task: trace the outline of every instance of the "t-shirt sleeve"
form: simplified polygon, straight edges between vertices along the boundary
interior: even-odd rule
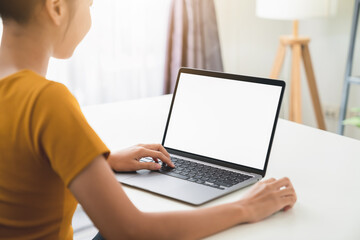
[[[93,159],[102,154],[107,158],[109,155],[110,151],[90,126],[84,116],[76,99],[64,85],[59,83],[50,82],[42,91],[39,95],[34,108],[32,123],[33,127],[33,141],[36,143],[35,146],[43,157],[50,163],[51,167],[60,177],[67,187],[71,182],[85,167],[91,163]]]

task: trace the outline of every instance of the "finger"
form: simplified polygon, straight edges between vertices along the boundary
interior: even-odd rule
[[[174,165],[169,158],[166,157],[163,153],[158,151],[152,150],[146,148],[142,148],[140,153],[142,156],[143,157],[150,157],[159,159],[163,162],[170,166],[171,167],[175,167]]]
[[[293,196],[296,198],[296,194],[294,188],[292,187],[287,187],[289,188],[282,189],[278,191],[278,196],[282,197]]]
[[[261,181],[264,183],[271,183],[276,181],[276,179],[274,178],[271,178],[269,179]]]
[[[288,178],[284,177],[286,178],[283,178],[283,183],[278,183],[280,184],[276,186],[274,186],[281,190],[284,192],[281,194],[285,195],[287,194],[289,195],[293,195],[297,201],[297,195],[295,190],[291,182]],[[290,190],[287,190],[288,189]]]
[[[288,196],[281,198],[281,209],[285,209],[285,208],[289,209],[293,207],[296,201],[296,200],[295,196]]]
[[[138,169],[142,169],[155,170],[159,170],[161,167],[161,165],[157,163],[153,162],[138,162]]]
[[[288,193],[286,190],[282,196],[284,197],[288,197],[289,196],[294,197],[296,203],[297,199],[297,196],[296,191],[292,188],[291,187]]]
[[[156,158],[151,158],[157,163],[158,163],[158,159]]]
[[[272,183],[269,184],[276,189],[279,189],[283,187],[292,187],[291,180],[290,182],[289,178],[285,177],[280,179],[276,181],[275,181]]]
[[[285,212],[293,208],[290,206],[285,206],[287,207],[283,208],[283,212],[284,210]]]
[[[160,144],[144,144],[143,147],[153,150],[162,152],[164,155],[170,159],[171,158],[169,154],[164,147]]]

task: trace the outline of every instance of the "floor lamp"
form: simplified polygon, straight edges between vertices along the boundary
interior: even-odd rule
[[[290,47],[292,54],[291,85],[290,83],[290,109],[289,120],[301,123],[302,121],[302,110],[301,83],[300,70],[301,60],[303,60],[307,79],[310,92],[318,126],[321,129],[326,130],[324,118],[318,92],[308,45],[310,41],[310,37],[299,37],[298,28],[299,20],[310,18],[330,15],[334,10],[334,0],[257,0],[257,16],[263,18],[285,20],[293,20],[293,36],[280,36],[280,44],[270,78],[277,79],[279,76],[285,57],[286,49]]]

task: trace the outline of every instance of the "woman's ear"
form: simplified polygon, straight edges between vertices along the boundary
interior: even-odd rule
[[[66,9],[66,5],[64,0],[46,0],[45,7],[48,13],[50,18],[53,22],[55,25],[60,26],[63,21],[64,21]]]

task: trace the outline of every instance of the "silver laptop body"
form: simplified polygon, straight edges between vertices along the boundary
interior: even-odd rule
[[[116,173],[116,177],[119,182],[194,205],[199,205],[257,182],[265,176],[266,171],[286,83],[282,81],[192,69],[182,68],[179,73],[169,113],[162,144],[172,157],[228,171],[232,174],[241,173],[249,178],[232,186],[209,185],[214,183],[191,181],[185,178],[172,176],[155,171],[142,170],[132,173]],[[140,161],[153,161],[147,158]]]

